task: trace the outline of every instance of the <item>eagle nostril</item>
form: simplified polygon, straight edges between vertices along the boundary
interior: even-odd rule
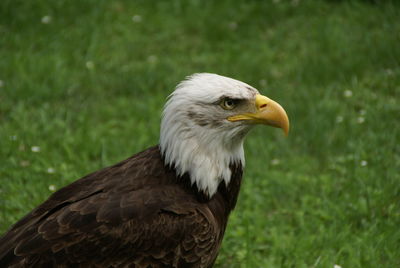
[[[267,106],[267,104],[263,104],[259,107],[262,108],[268,107]]]

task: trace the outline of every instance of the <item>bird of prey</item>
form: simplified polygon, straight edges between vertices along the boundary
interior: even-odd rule
[[[243,82],[215,74],[200,73],[189,76],[177,86],[166,102],[162,116],[159,144],[114,165],[89,174],[54,193],[44,202],[15,224],[0,239],[0,267],[211,267],[217,257],[230,213],[235,207],[240,188],[245,161],[243,143],[246,134],[258,123],[280,128],[287,134],[289,130],[289,122],[286,112],[278,103],[260,94],[257,89]]]

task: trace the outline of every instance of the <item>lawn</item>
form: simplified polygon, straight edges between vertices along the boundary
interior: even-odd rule
[[[286,138],[277,129],[258,127],[248,137],[246,143],[246,171],[238,205],[231,217],[216,267],[332,267],[336,264],[344,268],[367,267],[400,267],[400,4],[389,1],[314,1],[308,0],[220,1],[133,1],[1,0],[0,9],[0,233],[48,197],[52,192],[90,172],[117,162],[158,142],[160,117],[165,100],[178,82],[188,75],[197,72],[213,72],[247,82],[284,106],[291,121],[291,134]]]

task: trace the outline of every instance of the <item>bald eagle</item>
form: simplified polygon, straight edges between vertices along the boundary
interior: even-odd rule
[[[255,124],[263,124],[281,128],[288,134],[289,122],[286,113],[279,104],[261,94],[254,88],[242,82],[214,74],[202,73],[190,76],[176,87],[165,105],[162,118],[159,144],[114,165],[87,175],[54,193],[47,200],[15,224],[0,239],[0,267],[211,267],[217,257],[230,213],[235,207],[240,187],[245,160],[243,146],[244,137]]]

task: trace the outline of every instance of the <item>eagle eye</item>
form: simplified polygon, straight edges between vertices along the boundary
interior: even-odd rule
[[[224,109],[227,110],[231,110],[235,108],[238,102],[238,100],[233,99],[229,98],[225,98],[220,102],[220,106]]]

